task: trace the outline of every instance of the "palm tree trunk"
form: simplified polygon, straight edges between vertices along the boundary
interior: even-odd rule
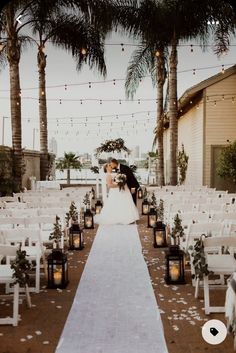
[[[22,169],[23,165],[22,142],[21,115],[21,107],[20,84],[19,66],[20,56],[20,46],[16,31],[14,26],[15,16],[15,12],[13,7],[10,3],[6,9],[7,27],[7,32],[8,36],[7,43],[7,59],[9,64],[10,86],[10,99],[11,115],[12,137],[13,159],[13,177],[15,184],[15,191],[20,190],[22,183]]]
[[[67,184],[70,184],[70,169],[67,169]]]
[[[38,62],[39,82],[39,111],[40,133],[40,176],[41,180],[46,180],[48,172],[48,143],[47,120],[47,114],[46,91],[46,83],[45,74],[46,60],[46,56],[43,50],[43,45],[39,45],[37,58]]]
[[[163,137],[163,88],[165,81],[165,67],[163,50],[162,50],[157,58],[157,132],[156,130],[157,136],[157,180],[158,186],[163,186],[165,182],[164,179],[164,160]]]
[[[175,33],[172,40],[172,46],[169,63],[170,70],[169,73],[169,117],[170,139],[170,185],[177,185],[177,149],[178,131],[177,116],[178,112],[177,107],[177,66],[178,62],[177,53],[177,46],[178,42],[176,38]]]

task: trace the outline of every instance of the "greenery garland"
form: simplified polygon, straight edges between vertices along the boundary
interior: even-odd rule
[[[213,273],[211,270],[211,273],[208,269],[208,265],[206,261],[206,255],[205,257],[203,238],[205,238],[207,236],[204,234],[202,234],[199,239],[195,242],[194,247],[190,246],[189,249],[189,250],[193,250],[192,254],[191,255],[193,258],[193,264],[195,272],[196,273],[191,276],[196,279],[203,280],[204,275],[206,276]]]
[[[95,174],[99,174],[99,167],[97,166],[93,166],[89,169]]]
[[[119,139],[111,140],[107,140],[98,147],[95,151],[95,155],[97,156],[103,152],[119,152],[124,151],[128,153],[128,155],[131,151],[125,146],[124,141],[122,138],[117,138]]]
[[[186,178],[186,174],[188,166],[188,162],[189,156],[188,157],[184,149],[184,147],[183,143],[180,151],[178,151],[177,160],[177,166],[179,169],[180,176],[179,178],[179,182],[181,186],[184,182]]]
[[[26,252],[27,251],[19,249],[17,250],[15,259],[12,261],[11,265],[11,269],[13,269],[13,276],[11,277],[15,278],[14,284],[19,283],[19,285],[25,287],[29,282],[29,273],[32,269],[32,265],[31,264],[27,258]]]

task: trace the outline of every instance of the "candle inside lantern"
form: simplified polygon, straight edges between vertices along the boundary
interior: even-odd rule
[[[149,223],[151,227],[154,227],[156,222],[156,218],[154,217],[150,217],[150,219]]]
[[[148,205],[144,205],[143,208],[143,212],[144,214],[148,214],[149,210],[149,206]]]
[[[92,220],[90,219],[86,219],[86,225],[87,227],[91,227],[92,225]]]
[[[100,214],[101,210],[101,207],[96,207],[96,214]]]
[[[157,245],[162,245],[163,243],[163,237],[161,235],[157,234],[156,237],[156,241]]]
[[[170,276],[172,281],[177,281],[179,278],[180,272],[179,274],[179,269],[176,265],[172,265],[170,269]]]
[[[74,246],[75,248],[79,248],[80,246],[80,238],[79,237],[75,239],[74,240]]]
[[[56,285],[60,285],[62,282],[62,274],[61,270],[56,270],[53,274],[54,284]]]

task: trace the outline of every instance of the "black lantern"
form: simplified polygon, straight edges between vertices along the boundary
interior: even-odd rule
[[[156,208],[150,208],[148,215],[148,228],[153,228],[155,226],[157,219],[157,213],[155,209]]]
[[[90,209],[86,209],[86,211],[84,213],[84,228],[87,229],[93,229],[94,227],[94,225],[93,214]]]
[[[142,203],[142,215],[148,215],[150,206],[148,200],[144,199]]]
[[[96,204],[95,202],[95,214],[100,214],[101,211],[103,206],[102,202],[100,200],[97,200]]]
[[[139,188],[138,191],[138,199],[142,199],[143,197],[143,192],[142,188]]]
[[[167,247],[166,231],[166,227],[165,224],[160,221],[157,221],[153,229],[154,240],[153,244],[154,248],[158,248]]]
[[[48,267],[48,288],[66,288],[67,284],[69,283],[68,276],[68,266],[67,255],[61,251],[57,250],[53,250],[51,254],[50,253],[47,259]]]
[[[184,255],[185,255],[183,251],[178,249],[179,248],[175,248],[175,249],[171,251],[170,249],[166,252],[165,256],[166,264],[166,271],[165,280],[167,284],[185,284],[184,263]]]
[[[69,249],[72,250],[81,250],[84,248],[83,233],[81,229],[80,228],[79,224],[72,224],[72,225],[69,229]]]

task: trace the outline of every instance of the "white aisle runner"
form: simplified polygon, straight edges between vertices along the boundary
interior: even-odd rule
[[[73,304],[55,353],[168,353],[163,332],[162,322],[155,298],[148,271],[141,250],[141,246],[136,225],[104,225],[99,228],[78,287]]]

